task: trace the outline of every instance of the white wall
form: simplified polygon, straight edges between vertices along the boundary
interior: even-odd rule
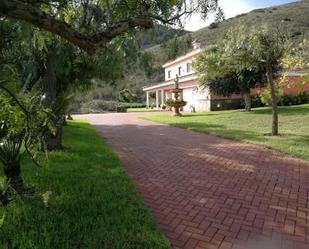
[[[190,112],[191,110],[190,106],[193,106],[197,112],[205,112],[210,111],[210,97],[209,90],[207,87],[206,89],[194,87],[195,88],[189,88],[183,89],[183,100],[187,102],[187,105],[182,109],[186,112]]]
[[[177,73],[179,77],[194,73],[193,72],[192,67],[192,58],[189,59],[184,61],[183,61],[179,63],[175,63],[175,64],[165,68],[165,81],[171,80],[176,78]],[[191,69],[188,73],[187,70],[187,64],[190,63],[191,65]],[[181,67],[181,75],[179,75],[179,67]],[[170,75],[170,79],[168,76],[168,71],[171,71]]]

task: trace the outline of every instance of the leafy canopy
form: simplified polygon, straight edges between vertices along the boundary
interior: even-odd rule
[[[265,70],[259,65],[252,64],[251,51],[251,39],[246,35],[245,26],[240,26],[228,31],[220,42],[215,46],[206,48],[205,51],[198,55],[194,65],[196,72],[198,73],[200,85],[207,85],[211,91],[218,95],[227,96],[234,94],[239,94],[250,93],[250,89],[264,82]]]
[[[135,28],[151,28],[155,22],[171,25],[180,24],[183,19],[197,12],[201,13],[204,18],[208,12],[217,9],[217,0],[195,0],[191,1],[183,0],[123,0],[116,1],[110,0],[66,0],[68,1],[60,0],[46,0],[35,2],[26,0],[22,1],[14,0],[0,0],[0,14],[4,16],[28,22],[42,29],[58,35],[85,50],[89,53],[93,53],[99,47],[107,44],[116,37],[125,33]]]

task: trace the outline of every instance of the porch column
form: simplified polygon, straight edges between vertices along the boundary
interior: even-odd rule
[[[167,90],[165,93],[165,100],[172,98],[171,97],[169,92]]]
[[[162,88],[161,93],[161,109],[162,107],[165,103],[164,95],[164,91]]]
[[[159,90],[156,90],[156,108],[159,109]]]
[[[149,108],[149,91],[147,91],[146,94],[146,108]]]

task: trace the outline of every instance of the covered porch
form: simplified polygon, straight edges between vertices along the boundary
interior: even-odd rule
[[[168,84],[164,83],[149,87],[144,87],[143,90],[146,94],[146,108],[150,108],[160,110],[160,109],[164,109],[166,100],[171,98],[173,97],[170,91],[173,87],[173,82],[172,82]]]
[[[142,88],[146,95],[146,108],[153,108],[159,110],[166,106],[166,100],[175,98],[171,90],[175,88],[175,79],[167,81],[161,83]],[[199,95],[196,94],[197,84],[195,75],[187,75],[179,78],[178,87],[184,91],[181,94],[180,98],[188,103],[184,108],[185,111],[190,111],[190,105],[194,105],[195,98],[199,98]]]

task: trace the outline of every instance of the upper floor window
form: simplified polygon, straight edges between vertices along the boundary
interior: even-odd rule
[[[192,64],[191,63],[187,63],[187,73],[191,72]]]
[[[181,75],[182,67],[179,67],[178,70],[178,75],[180,76]]]
[[[169,69],[168,74],[168,78],[171,78],[171,71]]]

